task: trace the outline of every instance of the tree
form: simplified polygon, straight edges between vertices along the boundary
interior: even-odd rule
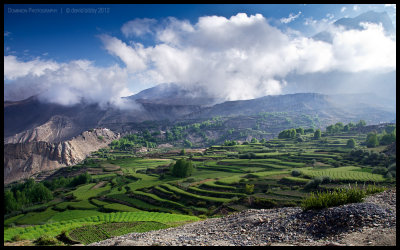
[[[245,187],[245,192],[248,194],[252,194],[254,191],[254,184],[246,184]]]
[[[344,127],[343,123],[341,122],[339,122],[335,124],[335,126],[337,129],[337,131],[342,131]]]
[[[366,126],[366,122],[364,120],[360,120],[356,125],[357,128],[360,128]]]
[[[356,143],[355,139],[352,138],[348,140],[346,146],[346,147],[351,148],[355,148],[356,144]]]
[[[15,198],[14,197],[13,193],[10,191],[6,191],[4,194],[4,213],[6,214],[15,211],[19,209]]]
[[[319,129],[317,129],[314,134],[314,139],[320,139],[321,137],[321,130]]]
[[[379,143],[377,133],[371,132],[372,133],[368,133],[366,140],[366,144],[368,148],[375,147],[379,145]]]
[[[191,175],[193,171],[193,165],[191,161],[187,161],[184,159],[180,159],[176,161],[176,163],[171,166],[171,172],[173,176],[179,177],[184,178],[182,177],[187,177]]]
[[[391,134],[386,134],[382,135],[381,139],[379,141],[380,145],[388,145],[396,141],[396,137],[394,133],[389,133]]]
[[[257,143],[260,142],[256,139],[258,138],[252,138],[251,143]]]
[[[301,127],[300,127],[296,129],[296,132],[301,135],[305,134],[304,133],[304,129]]]

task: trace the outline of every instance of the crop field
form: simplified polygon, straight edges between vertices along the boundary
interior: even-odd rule
[[[58,188],[53,201],[41,204],[36,204],[29,209],[4,218],[4,241],[12,241],[16,238],[23,239],[36,239],[42,235],[57,236],[64,232],[73,240],[85,244],[132,232],[141,232],[169,227],[210,217],[221,216],[220,211],[236,212],[246,209],[278,206],[294,206],[300,204],[301,200],[309,195],[310,191],[305,189],[306,185],[315,178],[328,176],[331,183],[318,186],[317,190],[339,187],[349,183],[375,183],[379,185],[395,185],[395,179],[388,178],[382,173],[378,173],[374,168],[383,166],[357,161],[348,154],[352,150],[346,147],[347,139],[354,138],[362,150],[369,150],[362,143],[366,135],[343,133],[324,136],[323,141],[313,139],[313,134],[302,135],[302,143],[296,139],[275,139],[262,143],[252,143],[230,146],[217,145],[204,149],[181,154],[179,149],[160,151],[145,158],[141,158],[128,152],[110,151],[106,154],[112,158],[105,158],[101,153],[93,154],[94,163],[75,165],[76,171],[84,167],[90,171],[91,181],[72,187]],[[183,158],[192,161],[194,168],[190,176],[176,177],[171,174],[170,165]],[[381,152],[385,147],[376,147],[369,152]]]
[[[141,221],[139,222],[107,223],[95,225],[90,225],[77,228],[69,232],[69,236],[72,240],[80,242],[84,244],[89,244],[95,242],[101,241],[109,238],[133,232],[146,232],[146,231],[163,229],[168,227],[167,225],[157,222],[148,222]]]
[[[362,168],[358,167],[350,166],[345,167],[333,168],[319,170],[314,170],[310,167],[299,170],[306,176],[312,178],[322,176],[329,176],[331,179],[341,181],[348,181],[371,182],[381,182],[385,180],[385,179],[382,175],[370,173],[362,170]]]
[[[166,224],[173,222],[197,221],[199,218],[192,216],[164,213],[146,212],[142,211],[140,212],[125,212],[101,214],[96,216],[84,217],[86,218],[73,219],[52,223],[23,228],[21,227],[8,228],[4,233],[4,240],[7,241],[12,239],[16,235],[20,235],[22,239],[34,239],[40,237],[40,235],[46,234],[50,236],[55,236],[59,234],[63,231],[71,230],[82,226],[115,222],[156,222]]]

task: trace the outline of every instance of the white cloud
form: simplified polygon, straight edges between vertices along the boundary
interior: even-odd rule
[[[332,19],[334,18],[334,15],[330,13],[328,13],[327,12],[326,17],[331,20]]]
[[[107,68],[101,68],[94,66],[91,61],[81,60],[71,61],[67,63],[56,63],[52,61],[45,61],[38,59],[26,62],[21,61],[13,56],[5,56],[5,79],[13,79],[12,83],[6,84],[4,96],[6,100],[19,100],[27,98],[33,95],[37,95],[40,100],[47,102],[56,103],[64,105],[73,105],[84,101],[88,103],[97,103],[104,107],[109,104],[113,104],[117,105],[121,102],[120,97],[131,94],[127,88],[127,70],[115,65]]]
[[[280,20],[281,22],[286,24],[291,22],[293,21],[301,15],[301,11],[299,11],[298,14],[295,15],[292,13],[289,14],[289,17],[285,18],[281,18]]]
[[[340,12],[343,13],[347,8],[345,6],[341,8]]]
[[[364,26],[364,30],[349,30],[345,32],[336,32],[334,35],[332,48],[335,55],[335,63],[334,68],[343,71],[353,72],[368,71],[380,71],[385,72],[397,69],[396,68],[396,42],[385,35],[382,25],[367,23],[363,23],[360,25]]]
[[[395,9],[396,9],[396,4],[385,4],[385,7],[391,7]]]
[[[50,60],[36,59],[24,62],[13,56],[4,56],[4,79],[13,81],[13,91],[8,89],[5,94],[17,96],[28,91],[36,91],[43,100],[69,105],[84,100],[102,105],[109,103],[118,104],[121,96],[129,95],[128,82],[133,82],[141,86],[153,86],[157,84],[173,82],[189,90],[199,89],[211,96],[225,100],[247,99],[282,93],[287,84],[284,78],[291,74],[307,74],[335,72],[353,73],[362,72],[388,72],[396,70],[396,40],[384,35],[382,25],[364,24],[365,30],[345,30],[335,27],[327,22],[308,19],[311,25],[322,27],[332,33],[332,43],[317,41],[297,33],[282,31],[270,25],[262,15],[249,15],[240,13],[229,18],[217,16],[202,16],[197,23],[192,24],[186,20],[171,18],[164,20],[156,27],[152,28],[155,44],[146,46],[136,42],[126,43],[115,37],[104,35],[99,36],[109,54],[118,57],[127,67],[114,66],[105,68],[95,67],[92,62],[85,60],[72,61],[67,63],[58,63]]]
[[[142,54],[140,52],[141,44],[133,44],[138,46],[137,48],[133,48],[127,45],[118,39],[107,35],[101,35],[100,38],[105,46],[105,48],[109,53],[118,57],[126,64],[129,71],[134,72],[140,71],[146,69],[145,57],[144,59]]]
[[[141,82],[154,83],[173,82],[189,89],[201,88],[210,95],[223,99],[230,100],[254,98],[270,94],[280,94],[284,86],[284,78],[290,73],[304,74],[337,71],[350,72],[395,70],[395,41],[385,36],[379,27],[369,25],[362,31],[347,31],[333,27],[327,20],[325,22],[309,19],[310,24],[332,31],[334,43],[330,44],[297,35],[287,34],[268,24],[267,20],[260,14],[250,16],[240,13],[229,18],[217,16],[206,16],[199,18],[198,22],[192,25],[186,20],[170,19],[166,21],[165,27],[158,27],[154,39],[159,42],[153,46],[129,46],[124,43],[122,47],[132,50],[131,55],[139,54],[146,66],[136,73]],[[121,54],[121,58],[129,68],[129,61],[123,58],[122,53],[111,52],[117,55]],[[113,37],[114,42],[121,45],[122,41]]]
[[[353,5],[353,9],[354,11],[358,11],[359,10],[359,6],[357,5]]]
[[[157,19],[142,18],[144,19],[137,18],[124,24],[121,28],[122,33],[127,37],[138,36],[142,36],[146,34],[152,34],[153,32],[152,26],[157,23]]]
[[[17,57],[12,55],[7,55],[9,56],[4,56],[4,80],[15,80],[16,78],[28,75],[36,76],[40,76],[44,74],[46,70],[53,71],[59,68],[59,66],[56,62],[52,61],[44,61],[37,58],[31,61],[25,62],[18,61]]]

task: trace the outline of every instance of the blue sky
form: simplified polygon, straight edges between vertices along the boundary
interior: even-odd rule
[[[396,5],[332,4],[313,5],[315,4],[218,5],[199,4],[175,5],[27,5],[5,4],[4,9],[4,43],[5,65],[5,83],[16,83],[15,86],[26,86],[27,82],[49,81],[44,89],[52,86],[53,82],[63,82],[58,76],[66,71],[76,73],[75,79],[92,79],[106,75],[111,72],[110,81],[119,81],[126,94],[131,94],[163,82],[178,82],[187,88],[193,81],[201,86],[212,85],[218,90],[218,86],[205,80],[202,76],[195,77],[181,69],[194,65],[194,69],[211,70],[210,74],[216,78],[224,76],[236,87],[244,81],[252,82],[253,91],[245,94],[220,93],[230,99],[240,99],[256,97],[256,89],[263,89],[262,95],[283,93],[292,85],[285,80],[288,75],[345,71],[343,65],[366,60],[363,58],[349,59],[338,66],[338,62],[344,56],[336,53],[328,64],[323,58],[318,58],[320,65],[315,65],[310,61],[315,60],[313,48],[335,53],[334,49],[325,44],[317,43],[310,45],[310,41],[306,39],[327,28],[334,21],[343,17],[354,17],[369,10],[386,11],[395,26]],[[281,67],[293,67],[292,71],[284,71],[273,67],[267,69],[268,73],[252,72],[254,68],[276,64],[268,58],[251,58],[255,53],[245,36],[237,37],[238,43],[223,42],[230,45],[221,44],[225,37],[218,39],[219,33],[211,34],[214,30],[213,25],[207,26],[208,21],[227,25],[219,34],[230,28],[238,34],[251,34],[249,38],[264,42],[276,39],[277,43],[287,44],[282,53],[294,61]],[[218,60],[214,60],[217,66],[211,69],[207,66],[210,62],[201,61],[194,54],[213,56],[217,50],[220,54]],[[240,60],[245,60],[258,61],[245,72],[240,72],[242,66]],[[218,67],[218,63],[230,65],[236,76],[226,74],[226,68]],[[99,88],[100,93],[89,93],[91,99],[102,98],[106,90]],[[77,100],[74,93],[78,86],[64,90],[74,96],[67,104],[71,104]],[[349,70],[353,73],[372,69],[370,65]],[[299,63],[310,60],[304,69],[297,68]],[[239,30],[231,26],[239,21],[242,26]],[[257,36],[249,32],[258,31],[267,32]],[[181,61],[175,61],[168,57],[171,53]],[[36,13],[50,9],[54,13]],[[266,52],[271,50],[260,46],[260,51]],[[246,22],[250,23],[248,29],[242,28]],[[359,37],[368,35],[373,31],[362,33]],[[302,48],[289,56],[288,51],[296,50]],[[390,43],[383,37],[379,42]],[[256,76],[253,80],[243,74]],[[230,54],[223,60],[217,61],[228,53]],[[135,27],[142,27],[141,34]],[[82,76],[82,68],[88,75]],[[380,31],[373,27],[367,30]],[[220,86],[221,92],[227,86]],[[275,46],[273,40],[269,46]],[[236,61],[229,61],[233,56]],[[365,48],[372,47],[366,43]],[[182,61],[188,62],[179,66]],[[245,12],[245,16],[237,15]],[[104,82],[105,86],[112,83]]]
[[[93,60],[99,65],[108,65],[113,58],[105,52],[97,35],[104,33],[118,36],[122,35],[120,28],[125,22],[137,18],[150,18],[161,19],[171,16],[181,19],[186,19],[193,23],[197,22],[199,17],[214,15],[229,17],[241,12],[251,15],[259,13],[270,20],[271,24],[283,29],[289,27],[300,31],[307,35],[314,35],[315,29],[304,24],[307,18],[313,18],[314,20],[329,19],[328,15],[333,15],[334,20],[344,17],[354,17],[366,10],[386,11],[390,14],[395,25],[395,9],[383,5],[323,4],[316,5],[312,4],[272,4],[238,5],[218,4],[214,5],[202,4],[195,4],[135,5],[55,5],[41,4],[34,5],[6,4],[4,10],[4,19],[5,41],[5,55],[14,54],[22,58],[30,59],[38,56],[51,58],[58,61],[66,61],[83,58]],[[102,14],[66,14],[66,8],[74,9],[89,8],[109,8],[109,12]],[[37,14],[33,13],[17,14],[8,9],[15,9],[44,8],[57,9],[57,14]],[[297,14],[301,12],[299,17],[287,24],[280,23],[280,18],[288,18],[290,14]]]

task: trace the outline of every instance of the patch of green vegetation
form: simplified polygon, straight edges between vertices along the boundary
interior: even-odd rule
[[[217,139],[221,144],[202,150],[183,148],[187,131],[195,131],[200,134],[203,128],[225,129],[223,119],[217,119],[212,121],[198,124],[183,124],[166,128],[167,133],[158,133],[154,130],[137,134],[132,145],[126,140],[114,144],[114,148],[104,148],[95,153],[81,164],[62,170],[61,177],[44,181],[43,186],[53,195],[48,199],[39,198],[33,202],[26,202],[27,195],[32,194],[32,189],[23,191],[27,187],[32,188],[34,182],[5,187],[5,196],[9,206],[5,218],[5,240],[28,239],[36,239],[42,235],[56,236],[63,232],[67,235],[73,231],[80,232],[95,230],[105,237],[111,237],[111,230],[106,224],[129,222],[122,227],[131,229],[141,221],[153,221],[170,226],[172,222],[168,222],[148,216],[132,218],[132,213],[162,212],[171,216],[197,215],[202,218],[218,215],[226,208],[236,211],[252,208],[269,208],[283,206],[298,206],[309,193],[318,190],[313,199],[304,203],[304,209],[312,209],[354,200],[358,190],[345,199],[342,191],[337,191],[350,183],[376,183],[376,186],[369,186],[362,190],[365,194],[381,191],[383,185],[396,186],[396,155],[383,153],[389,147],[384,145],[368,148],[366,144],[367,132],[363,132],[365,126],[334,124],[327,133],[320,129],[320,136],[314,137],[316,129],[293,127],[287,129],[285,138],[277,138],[268,141],[253,130],[227,129],[226,137]],[[158,144],[167,140],[162,136],[169,136],[171,140],[178,142],[179,146],[171,149],[154,149],[146,153],[135,153],[135,148],[144,146],[145,141]],[[184,174],[174,176],[172,169],[176,162],[192,162],[191,176]],[[257,131],[261,129],[269,119],[283,118],[285,114],[265,114],[257,117]],[[232,136],[253,137],[253,142],[241,142]],[[199,220],[198,216],[183,218],[176,223]],[[316,122],[316,118],[301,116],[305,120]],[[89,242],[94,239],[86,239],[81,234],[80,242]],[[383,138],[383,132],[378,132],[378,140]],[[387,134],[393,134],[394,129],[388,128]],[[350,139],[353,147],[345,147]],[[195,140],[190,139],[190,143],[195,147]],[[21,224],[33,226],[21,228]],[[339,193],[331,194],[334,190]]]
[[[366,195],[384,191],[384,188],[378,188],[371,186],[364,190],[357,187],[346,188],[342,188],[331,191],[325,192],[317,192],[313,193],[302,201],[301,205],[304,210],[320,209],[352,203],[362,202]]]

